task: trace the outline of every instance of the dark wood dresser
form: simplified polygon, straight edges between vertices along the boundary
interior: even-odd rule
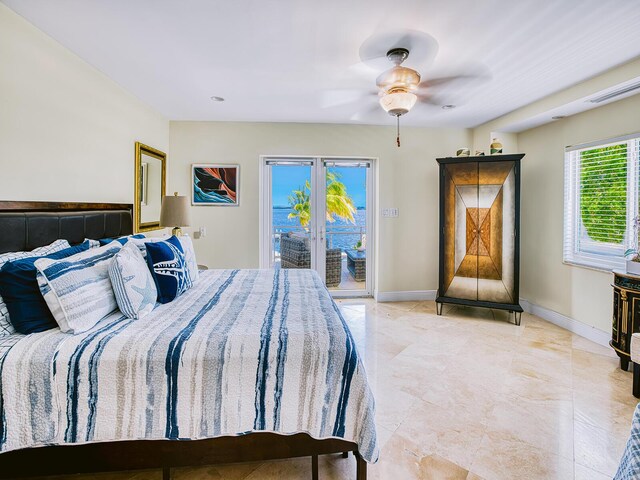
[[[620,369],[627,371],[630,359],[631,334],[640,331],[640,276],[616,270],[614,270],[613,295],[612,336],[610,344],[620,358]]]

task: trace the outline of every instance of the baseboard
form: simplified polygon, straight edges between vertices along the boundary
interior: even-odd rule
[[[609,346],[609,341],[611,337],[610,333],[598,329],[552,310],[546,308],[532,303],[524,299],[520,299],[520,303],[525,312],[530,313],[539,317],[571,332],[586,338],[598,344],[605,346]]]
[[[558,326],[592,341],[603,346],[608,346],[611,338],[609,333],[596,328],[554,311],[530,302],[524,299],[520,299],[520,304],[523,308],[525,312],[535,315]],[[437,290],[421,290],[419,291],[392,291],[386,292],[374,291],[374,297],[377,302],[427,301],[432,301],[436,299]]]
[[[436,290],[422,290],[420,291],[400,291],[380,292],[378,291],[374,292],[374,297],[377,302],[390,302],[413,301],[422,301],[435,300],[436,296]]]

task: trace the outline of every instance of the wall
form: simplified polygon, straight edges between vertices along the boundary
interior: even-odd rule
[[[563,227],[564,147],[640,131],[640,94],[629,98],[518,134],[518,148],[527,155],[523,158],[522,173],[521,297],[535,304],[557,312],[608,333],[611,327],[611,274],[579,267],[562,264]]]
[[[379,292],[433,290],[437,289],[438,227],[438,172],[435,157],[453,155],[456,149],[471,142],[470,132],[463,129],[435,129],[401,128],[402,148],[395,147],[395,127],[311,124],[195,122],[171,122],[168,190],[190,195],[190,164],[195,163],[240,163],[240,207],[192,207],[194,226],[189,232],[201,226],[207,227],[207,237],[195,241],[199,261],[213,267],[255,268],[259,266],[259,155],[311,155],[379,157],[378,181],[379,203],[377,218],[379,228],[377,285]],[[380,208],[399,207],[399,218],[380,218]]]
[[[138,140],[164,151],[168,150],[169,122],[96,69],[34,27],[5,6],[0,3],[0,172],[0,200],[29,200],[133,202],[134,142]]]

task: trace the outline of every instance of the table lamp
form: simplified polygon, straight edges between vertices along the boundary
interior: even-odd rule
[[[160,220],[160,227],[173,227],[172,234],[176,236],[181,236],[182,234],[181,227],[191,226],[190,207],[186,196],[178,196],[178,192],[174,192],[174,196],[164,196],[162,200]]]

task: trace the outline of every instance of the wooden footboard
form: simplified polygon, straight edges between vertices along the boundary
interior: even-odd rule
[[[18,450],[0,454],[0,479],[21,478],[32,476],[64,474],[106,472],[145,469],[163,469],[165,480],[171,479],[171,467],[198,466],[283,459],[308,456],[312,458],[312,475],[315,480],[318,474],[317,455],[353,452],[357,462],[357,480],[366,480],[366,462],[359,456],[356,443],[335,439],[316,440],[304,433],[289,435],[258,432],[240,436],[231,436],[199,440],[153,440],[106,442],[78,445],[50,446]]]

